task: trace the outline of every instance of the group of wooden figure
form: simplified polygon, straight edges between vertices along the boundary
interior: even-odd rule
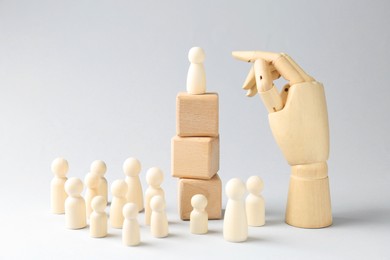
[[[63,158],[58,158],[53,161],[51,166],[52,170],[55,175],[51,183],[51,208],[53,213],[58,214],[65,214],[66,227],[70,229],[80,229],[86,227],[89,219],[90,237],[106,237],[108,228],[107,223],[109,220],[111,228],[123,228],[122,236],[124,244],[130,246],[138,245],[140,242],[140,232],[137,217],[139,212],[145,210],[145,224],[151,226],[151,234],[155,237],[166,237],[168,234],[168,223],[165,211],[165,203],[164,192],[160,186],[163,181],[164,175],[162,171],[157,167],[153,167],[148,170],[146,174],[146,180],[149,185],[145,194],[145,204],[144,204],[142,187],[139,177],[141,170],[141,164],[136,158],[128,158],[123,165],[123,170],[126,176],[125,180],[115,180],[111,185],[112,200],[108,219],[105,210],[107,203],[108,194],[107,181],[104,176],[107,168],[105,163],[100,160],[96,160],[91,164],[90,171],[86,176],[84,181],[86,188],[84,199],[81,195],[83,188],[83,182],[78,178],[71,178],[67,179],[66,175],[68,171],[68,162]]]
[[[55,214],[65,214],[65,226],[70,229],[81,229],[86,227],[89,221],[90,236],[95,238],[106,237],[108,230],[108,221],[112,228],[122,229],[122,240],[124,245],[135,246],[140,243],[140,231],[138,219],[138,213],[144,210],[145,220],[145,225],[150,225],[151,235],[158,238],[168,237],[168,222],[165,210],[165,196],[164,191],[161,187],[164,177],[163,171],[156,167],[150,168],[146,173],[146,179],[148,187],[145,193],[145,201],[143,197],[142,187],[139,177],[141,170],[141,163],[136,158],[128,158],[123,165],[123,170],[126,176],[125,180],[115,180],[111,185],[112,200],[108,218],[106,212],[108,191],[107,186],[107,181],[104,176],[107,168],[103,161],[97,160],[91,164],[90,171],[85,178],[84,183],[78,178],[73,177],[68,179],[66,176],[69,168],[67,160],[63,158],[57,158],[52,163],[51,168],[55,176],[51,182],[51,211]],[[265,222],[264,200],[260,193],[263,188],[263,182],[258,176],[252,176],[247,181],[246,185],[240,180],[236,178],[230,180],[226,186],[226,193],[229,199],[225,211],[223,231],[224,237],[227,241],[238,242],[247,240],[248,226],[262,226]],[[206,234],[208,230],[208,215],[205,209],[207,205],[207,198],[202,194],[197,194],[191,197],[191,205],[193,209],[190,215],[190,232],[194,234]],[[244,195],[247,189],[250,193],[244,202]],[[85,183],[86,189],[83,199],[81,195]]]

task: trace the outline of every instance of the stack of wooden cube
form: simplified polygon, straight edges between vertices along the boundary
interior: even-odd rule
[[[178,186],[179,212],[181,220],[188,220],[192,211],[191,200],[192,196],[196,194],[203,194],[209,200],[206,209],[209,219],[221,219],[222,195],[222,184],[218,175],[219,165],[219,99],[217,93],[208,93],[196,95],[189,94],[185,92],[182,92],[177,95],[176,102],[176,135],[172,139],[172,176],[179,178]]]

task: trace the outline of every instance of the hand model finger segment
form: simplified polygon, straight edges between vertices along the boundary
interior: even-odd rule
[[[315,80],[310,76],[305,73],[302,68],[286,54],[284,53],[277,53],[257,51],[236,51],[231,53],[234,57],[240,60],[250,62],[254,62],[259,59],[265,60],[270,64],[269,69],[272,73],[274,69],[278,72],[272,77],[279,77],[278,73],[292,85],[297,83],[313,81]]]
[[[262,59],[268,62],[272,62],[277,59],[282,55],[278,53],[267,52],[257,51],[234,51],[231,55],[237,59],[248,62],[253,62],[258,59]]]
[[[247,91],[246,96],[251,97],[255,96],[258,92],[256,85],[255,84],[252,88]]]
[[[255,74],[253,66],[252,66],[250,70],[244,83],[242,88],[246,90],[248,90],[252,88],[254,85],[255,87],[256,82],[255,78]]]
[[[309,82],[314,81],[314,78],[313,78],[307,74],[306,73],[290,56],[286,54],[284,54],[285,58],[287,59],[297,72],[298,72],[305,82]]]
[[[262,59],[257,59],[254,63],[254,69],[256,81],[256,84],[259,92],[263,92],[268,90],[272,88],[273,84],[271,72],[270,73],[268,62]]]

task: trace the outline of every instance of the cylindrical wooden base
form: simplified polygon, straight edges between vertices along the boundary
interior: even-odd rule
[[[297,227],[304,228],[321,228],[329,226],[332,224],[331,202],[330,198],[329,183],[327,172],[327,163],[324,162],[305,165],[296,165],[291,167],[291,174],[285,220],[287,224]]]

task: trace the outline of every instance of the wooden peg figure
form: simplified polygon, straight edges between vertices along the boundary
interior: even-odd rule
[[[202,48],[198,47],[195,47],[191,48],[188,54],[188,58],[191,64],[188,71],[187,78],[187,92],[190,94],[204,94],[206,91],[206,80],[205,71],[203,63],[205,58],[205,54]]]
[[[95,238],[99,238],[104,237],[107,235],[107,216],[105,210],[107,203],[107,202],[103,196],[95,196],[92,201],[91,204],[93,211],[90,216],[90,236]]]
[[[104,196],[107,202],[108,200],[108,184],[106,179],[104,176],[107,170],[107,167],[104,161],[100,160],[96,160],[91,164],[90,168],[90,172],[92,173],[96,173],[100,178],[99,177],[98,195]]]
[[[332,216],[327,163],[329,155],[329,132],[327,108],[324,89],[323,85],[309,75],[290,57],[284,53],[277,53],[257,51],[241,51],[232,53],[235,58],[247,62],[254,62],[243,88],[248,90],[248,96],[253,96],[258,92],[269,113],[268,118],[273,135],[285,158],[291,167],[290,181],[285,218],[286,223],[296,227],[309,228],[323,228],[332,224]],[[274,85],[272,80],[282,77],[288,81],[280,93]]]
[[[150,225],[151,212],[150,203],[151,198],[154,196],[161,195],[164,199],[164,192],[162,188],[160,187],[162,183],[164,178],[164,174],[163,173],[160,169],[156,167],[152,167],[147,171],[146,176],[146,180],[148,185],[149,185],[145,193],[145,223],[146,225]]]
[[[225,211],[223,227],[223,233],[224,239],[230,242],[242,242],[247,240],[248,232],[248,228],[247,219],[244,200],[244,196],[246,191],[245,184],[241,180],[237,178],[232,178],[226,185],[226,194],[228,198],[227,205]]]
[[[263,188],[263,182],[261,178],[257,176],[252,176],[246,181],[246,186],[249,193],[246,199],[246,209],[248,224],[250,226],[263,226],[265,223],[265,205],[264,200],[260,193],[262,192]]]
[[[111,205],[110,210],[110,221],[111,227],[116,228],[122,228],[124,219],[122,210],[124,205],[127,203],[126,196],[127,190],[128,188],[126,182],[122,180],[116,180],[112,183],[111,187],[111,191],[113,196]]]
[[[153,197],[150,202],[150,206],[152,211],[151,216],[151,233],[153,237],[160,238],[167,237],[168,235],[168,222],[167,217],[165,211],[165,200],[163,196],[157,195],[158,196],[153,196]]]
[[[133,203],[126,203],[123,209],[124,222],[122,232],[122,241],[124,245],[129,246],[136,246],[140,244],[140,231],[139,224],[137,219],[138,215],[138,208],[137,204]]]
[[[54,174],[54,177],[51,182],[51,212],[55,214],[65,214],[65,201],[67,197],[64,186],[67,180],[66,176],[69,168],[67,160],[63,158],[56,158],[51,165],[51,169]]]
[[[208,214],[206,210],[205,209],[207,206],[207,199],[204,195],[200,194],[195,194],[191,199],[191,204],[193,208],[193,209],[190,215],[190,232],[193,234],[206,234],[208,231]]]
[[[86,205],[84,200],[81,195],[81,193],[83,190],[83,184],[81,180],[73,177],[67,180],[65,184],[65,190],[68,196],[65,202],[65,215],[66,227],[70,229],[80,229],[86,227],[87,224],[86,219]]]
[[[94,197],[99,195],[98,192],[99,187],[100,177],[96,172],[91,172],[86,175],[84,182],[87,189],[86,190],[85,196],[86,208],[86,214],[88,220],[92,211],[91,203]]]
[[[139,175],[141,171],[141,163],[135,158],[127,158],[123,165],[123,170],[126,176],[126,180],[125,180],[128,186],[128,190],[126,196],[127,202],[135,203],[138,207],[138,212],[142,211],[144,207],[143,202],[143,193]]]

